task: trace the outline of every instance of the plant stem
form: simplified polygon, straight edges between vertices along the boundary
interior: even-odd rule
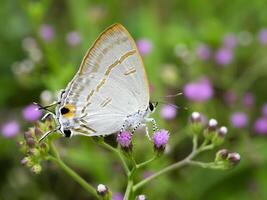
[[[51,142],[50,144],[51,148],[51,152],[53,155],[54,156],[49,156],[45,158],[54,162],[67,174],[83,187],[85,190],[96,198],[99,199],[99,198],[96,192],[95,188],[88,183],[80,176],[63,162],[60,157],[60,156],[55,147],[53,143]]]
[[[154,174],[141,181],[133,186],[133,190],[134,192],[136,191],[144,185],[151,181],[152,180],[163,174],[173,170],[177,169],[186,165],[187,163],[188,165],[188,161],[193,158],[195,154],[192,152],[191,154],[184,159],[171,165],[166,167]]]
[[[113,147],[103,141],[102,141],[97,144],[99,144],[103,147],[115,153],[120,159],[122,163],[125,173],[128,175],[130,172],[129,168],[123,156],[120,151]]]
[[[139,169],[145,166],[153,161],[157,158],[156,154],[155,156],[148,160],[136,165],[136,168]]]
[[[130,195],[132,190],[133,182],[134,181],[130,179],[132,178],[128,179],[127,187],[126,190],[123,200],[129,200]]]

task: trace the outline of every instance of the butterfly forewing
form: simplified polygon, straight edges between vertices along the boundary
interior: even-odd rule
[[[69,104],[73,104],[76,109],[75,117],[82,126],[83,130],[88,130],[88,135],[105,135],[113,133],[121,129],[127,116],[140,110],[144,110],[148,106],[149,100],[149,92],[147,79],[142,60],[134,41],[125,28],[119,24],[115,24],[102,33],[91,48],[87,52],[83,60],[79,70],[67,87],[65,93],[62,98],[62,105]]]

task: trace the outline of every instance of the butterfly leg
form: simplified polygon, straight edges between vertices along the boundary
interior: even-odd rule
[[[133,135],[137,129],[137,127],[138,129],[141,124],[142,123],[140,123],[138,123],[133,129],[131,133],[131,135]]]
[[[154,118],[146,118],[146,122],[152,122],[153,133],[154,132],[158,130],[157,124]]]

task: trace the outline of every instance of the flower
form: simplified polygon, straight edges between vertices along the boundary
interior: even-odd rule
[[[31,104],[27,106],[23,109],[22,114],[23,114],[23,118],[27,121],[35,121],[39,119],[41,117],[42,113],[39,109],[38,111],[38,106]]]
[[[262,113],[264,117],[267,117],[267,103],[265,103],[262,108]]]
[[[20,129],[20,128],[19,124],[15,121],[10,121],[6,123],[2,126],[1,131],[2,135],[7,138],[13,137],[17,135],[19,133]]]
[[[227,158],[229,162],[230,165],[233,166],[237,165],[240,161],[241,157],[239,153],[233,152],[235,153],[229,153]]]
[[[210,46],[204,45],[206,44],[202,44],[198,46],[196,50],[196,54],[199,59],[202,60],[207,60],[209,59],[211,55],[211,51],[209,47]]]
[[[138,195],[136,198],[136,200],[146,200],[146,196],[142,194],[143,195]]]
[[[109,191],[108,187],[102,184],[100,184],[98,185],[96,190],[98,195],[103,196],[103,197],[107,195]]]
[[[248,121],[247,115],[245,113],[241,112],[236,112],[232,114],[230,120],[233,127],[238,128],[243,128],[247,125]]]
[[[40,37],[44,40],[47,41],[51,41],[54,37],[54,30],[52,26],[48,25],[42,25],[40,28],[39,33]]]
[[[69,46],[73,47],[78,45],[79,43],[80,45],[81,39],[80,34],[78,32],[74,31],[67,33],[66,37],[66,41]]]
[[[261,44],[267,44],[267,28],[263,28],[265,29],[261,29],[258,35],[258,39]]]
[[[126,131],[123,131],[117,135],[117,141],[124,150],[130,150],[132,146],[132,138],[131,133]]]
[[[154,143],[154,146],[156,150],[164,150],[168,141],[169,137],[169,132],[167,130],[163,130],[162,128],[162,130],[155,132],[152,139]]]
[[[218,64],[221,65],[227,65],[231,63],[233,59],[233,53],[231,49],[225,48],[222,48],[218,49],[215,55],[215,59]]]
[[[143,38],[145,39],[141,39],[137,41],[137,46],[140,53],[140,54],[144,56],[148,54],[152,51],[153,47],[153,46],[150,40]]]
[[[267,134],[267,118],[261,117],[262,118],[258,118],[254,123],[254,129],[257,134],[263,135]]]
[[[230,106],[234,104],[236,102],[237,96],[235,92],[230,90],[228,91],[224,94],[224,99],[225,103],[226,103]]]
[[[235,48],[237,44],[237,40],[236,36],[232,33],[227,34],[224,38],[223,42],[223,46],[226,48],[231,49]]]
[[[185,85],[183,89],[185,97],[186,97],[190,100],[196,102],[204,102],[210,99],[213,95],[213,89],[211,84],[209,80],[207,79],[201,79],[200,81],[194,82],[189,83]]]
[[[249,92],[245,94],[243,98],[243,105],[248,108],[249,107],[253,106],[254,104],[254,95],[251,93]]]
[[[120,193],[117,192],[112,195],[112,200],[123,200],[123,195]]]
[[[165,120],[170,120],[176,117],[177,111],[175,107],[171,105],[167,105],[169,104],[165,105],[161,108],[161,112],[160,113],[162,118],[167,119]]]

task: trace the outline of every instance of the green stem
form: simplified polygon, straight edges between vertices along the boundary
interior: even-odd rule
[[[126,190],[123,200],[129,200],[130,195],[132,190],[133,182],[133,180],[129,179],[128,180],[127,186]]]
[[[150,159],[141,163],[136,165],[136,168],[139,169],[146,166],[148,164],[155,160],[157,157],[156,155],[154,156]]]
[[[80,176],[63,162],[61,159],[59,154],[55,147],[55,145],[50,141],[51,152],[53,156],[48,156],[47,159],[53,161],[58,164],[58,165],[63,171],[71,177],[84,188],[87,192],[91,194],[98,199],[100,199],[99,198],[96,192],[95,188],[88,183]]]
[[[81,177],[74,171],[63,162],[62,160],[52,156],[48,156],[47,159],[53,161],[58,164],[59,167],[67,174],[83,187],[88,193],[92,194],[95,198],[99,199],[99,198],[94,187],[89,184]]]
[[[103,141],[102,141],[97,144],[99,144],[103,147],[111,151],[117,155],[121,161],[122,162],[125,173],[128,175],[130,172],[129,168],[123,156],[120,151],[113,147]]]

